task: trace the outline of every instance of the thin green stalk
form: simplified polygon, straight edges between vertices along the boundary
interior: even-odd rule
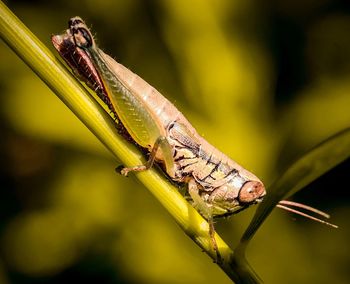
[[[9,46],[50,88],[115,156],[126,166],[132,166],[144,163],[144,161],[138,150],[119,136],[111,118],[62,64],[55,57],[7,7],[0,0],[0,36]],[[214,259],[216,255],[211,246],[209,235],[209,228],[208,224],[198,213],[179,193],[176,187],[172,186],[164,177],[152,169],[148,171],[137,173],[136,176],[152,193],[173,217],[187,235],[191,237],[208,255]],[[216,233],[216,239],[223,262],[220,266],[223,270],[232,280],[237,281],[240,277],[228,264],[233,252],[223,240]]]
[[[237,273],[243,277],[248,284],[251,276],[255,273],[250,267],[245,255],[247,246],[259,228],[276,206],[280,200],[297,192],[337,165],[344,161],[350,157],[350,128],[347,128],[324,141],[309,151],[293,164],[269,187],[268,194],[258,208],[251,222],[241,238],[240,242],[235,249],[234,254],[230,264],[236,268]]]

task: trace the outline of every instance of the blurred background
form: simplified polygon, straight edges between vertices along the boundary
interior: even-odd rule
[[[80,15],[92,29],[101,48],[153,85],[180,109],[207,140],[261,178],[267,186],[291,163],[316,144],[350,125],[350,3],[345,0],[278,0],[272,1],[206,0],[183,0],[153,1],[149,0],[23,1],[5,1],[14,13],[56,54],[49,36],[65,31],[69,17]],[[98,283],[215,283],[231,283],[226,276],[181,230],[170,216],[147,190],[133,176],[127,179],[115,174],[114,169],[119,163],[30,69],[1,40],[0,47],[0,164],[1,168],[0,223],[0,283],[75,283],[79,281]],[[251,243],[248,253],[249,262],[266,283],[350,283],[349,208],[349,161],[346,161],[294,196],[293,200],[308,204],[330,213],[338,230],[276,210],[269,217]],[[255,207],[217,223],[216,227],[227,243],[234,247],[253,215]]]

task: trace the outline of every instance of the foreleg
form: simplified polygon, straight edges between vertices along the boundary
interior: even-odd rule
[[[140,165],[132,167],[125,167],[120,170],[120,173],[125,176],[127,176],[129,172],[136,172],[143,171],[147,170],[153,166],[156,157],[159,152],[161,153],[162,161],[164,162],[166,169],[167,173],[171,176],[175,176],[174,160],[173,162],[172,150],[170,145],[168,141],[165,136],[162,136],[158,137],[153,147],[147,162],[143,165]]]

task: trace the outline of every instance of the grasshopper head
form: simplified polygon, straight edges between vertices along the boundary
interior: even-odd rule
[[[92,35],[90,31],[87,27],[83,20],[79,17],[75,17],[70,19],[68,23],[70,32],[74,38],[75,43],[77,47],[83,48],[87,48],[94,47],[95,43]]]

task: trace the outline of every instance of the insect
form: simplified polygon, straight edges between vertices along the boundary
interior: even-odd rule
[[[214,218],[235,214],[251,205],[261,202],[266,193],[263,183],[254,175],[221,152],[199,135],[191,124],[177,108],[144,80],[116,61],[97,47],[93,37],[83,20],[77,16],[69,20],[69,27],[64,34],[51,36],[53,44],[61,56],[72,69],[74,74],[96,92],[116,118],[118,131],[127,139],[133,142],[149,154],[148,160],[145,164],[121,169],[121,174],[126,176],[130,172],[144,171],[150,168],[156,162],[171,180],[177,183],[186,184],[191,203],[209,223],[209,231],[213,246],[219,259],[219,255],[214,236]],[[283,200],[276,206],[327,224],[333,225],[321,220],[287,206],[302,208],[328,218],[327,214],[305,205],[290,201]]]

